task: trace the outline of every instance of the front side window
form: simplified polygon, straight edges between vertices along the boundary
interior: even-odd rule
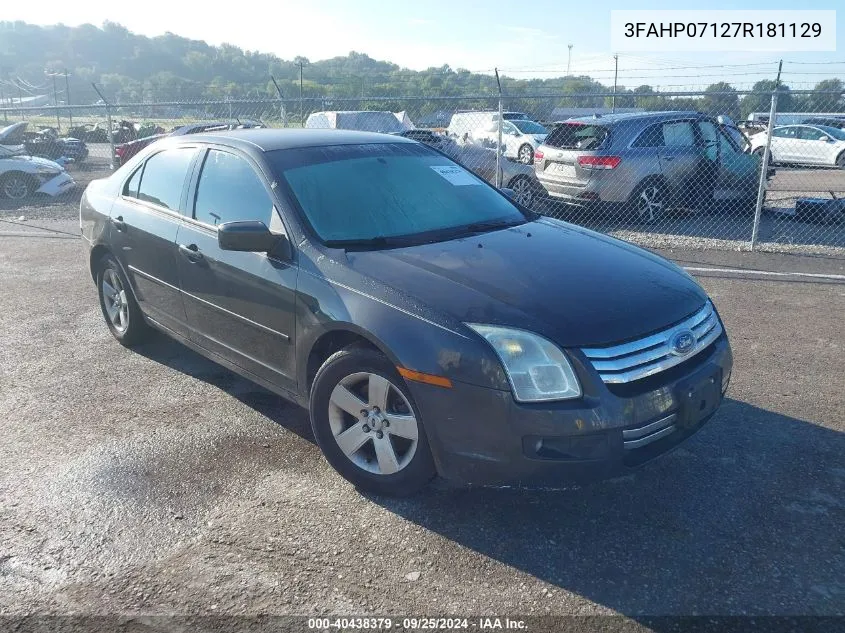
[[[196,148],[174,148],[159,152],[153,155],[146,161],[138,188],[138,199],[147,202],[172,210],[179,210],[181,198],[188,170],[196,152]]]
[[[778,128],[773,131],[773,136],[780,138],[796,138],[797,134],[796,128],[792,127],[785,127],[783,128]]]
[[[798,133],[798,138],[802,140],[811,140],[815,141],[821,138],[827,138],[827,134],[820,130],[816,128],[810,127],[800,127]]]
[[[525,222],[527,217],[506,198],[471,172],[424,145],[385,143],[306,148],[269,152],[267,156],[279,180],[286,185],[306,219],[320,239],[327,243],[350,243],[401,238],[407,241],[435,241]]]
[[[212,149],[207,152],[199,179],[193,217],[203,223],[214,226],[228,222],[241,221],[261,221],[270,228],[273,209],[273,203],[261,180],[251,165],[242,157],[226,152]]]

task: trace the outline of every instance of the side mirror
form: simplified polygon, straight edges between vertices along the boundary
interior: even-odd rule
[[[826,142],[832,139],[829,138],[831,137],[824,136],[822,136],[817,139],[820,141]]]
[[[509,188],[500,188],[500,191],[507,196],[510,200],[515,201],[516,199],[516,193],[513,189]]]
[[[272,234],[265,224],[259,221],[241,221],[224,223],[218,226],[218,242],[220,249],[229,251],[260,252],[266,253],[274,250],[278,241],[286,238]]]

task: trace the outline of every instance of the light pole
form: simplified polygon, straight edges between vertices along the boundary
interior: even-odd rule
[[[57,96],[56,77],[59,73],[51,72],[45,70],[45,75],[52,79],[53,93],[57,124],[57,130],[60,135],[61,132],[60,116],[59,113]]]
[[[570,75],[571,59],[573,44],[568,44],[568,53],[567,68],[566,73],[568,77]]]

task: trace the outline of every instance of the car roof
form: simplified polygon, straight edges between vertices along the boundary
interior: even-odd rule
[[[385,143],[415,143],[415,141],[396,135],[346,130],[328,129],[285,129],[257,128],[194,134],[190,135],[190,142],[223,143],[239,147],[257,149],[264,152],[285,149],[339,145]]]
[[[658,112],[645,112],[604,114],[597,116],[591,116],[579,117],[557,122],[563,124],[571,123],[580,124],[610,125],[621,122],[636,120],[661,120],[679,118],[700,118],[704,116],[702,113],[694,111],[660,111]]]

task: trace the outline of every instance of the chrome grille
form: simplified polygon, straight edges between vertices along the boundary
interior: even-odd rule
[[[623,430],[623,447],[628,450],[642,447],[670,434],[676,430],[674,423],[677,416],[673,413],[671,415],[637,428]]]
[[[682,363],[703,350],[722,334],[722,326],[711,302],[709,300],[704,307],[680,323],[661,332],[636,340],[613,346],[600,348],[583,348],[582,350],[605,383],[614,384],[627,383],[650,376]],[[692,331],[694,343],[691,349],[680,355],[672,350],[671,341],[675,335],[686,330]]]

